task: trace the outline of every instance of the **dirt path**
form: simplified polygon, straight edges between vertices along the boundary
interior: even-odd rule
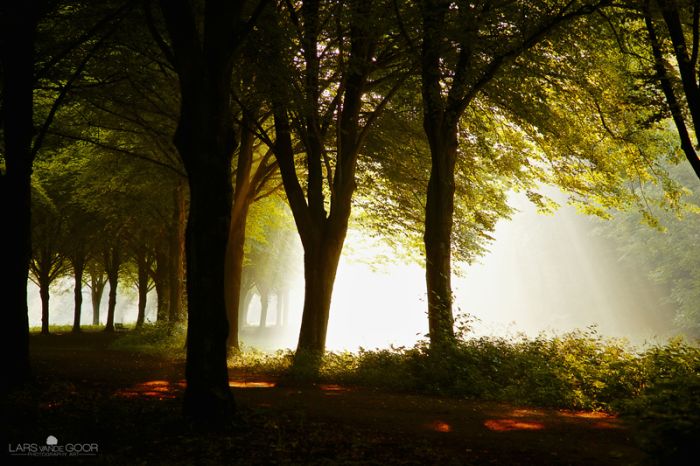
[[[583,465],[641,464],[646,458],[633,444],[629,430],[619,419],[597,413],[583,413],[516,407],[505,404],[391,393],[362,388],[325,385],[304,388],[278,387],[274,380],[245,377],[233,370],[231,380],[241,419],[234,432],[204,436],[190,431],[180,418],[179,407],[184,387],[182,360],[107,349],[109,342],[100,336],[66,337],[32,337],[32,354],[40,386],[10,407],[10,441],[29,442],[50,434],[100,442],[100,456],[77,459],[86,463],[131,464],[470,464],[539,465],[560,464]]]

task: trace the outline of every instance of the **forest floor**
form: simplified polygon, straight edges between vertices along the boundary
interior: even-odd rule
[[[366,388],[329,385],[298,387],[278,385],[276,381],[231,370],[231,384],[237,404],[238,420],[228,432],[203,433],[192,430],[180,415],[184,383],[184,360],[171,356],[110,349],[110,343],[121,334],[86,333],[31,337],[32,361],[37,380],[36,386],[7,399],[8,447],[16,452],[18,444],[33,443],[46,446],[46,437],[54,435],[60,444],[98,444],[96,456],[50,457],[9,457],[12,462],[28,464],[137,464],[344,465],[618,465],[647,463],[650,459],[634,445],[631,429],[620,419],[603,413],[566,411],[515,406],[499,403],[384,392]]]

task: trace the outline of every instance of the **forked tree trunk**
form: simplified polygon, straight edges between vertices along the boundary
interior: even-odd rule
[[[83,297],[82,294],[82,284],[85,265],[83,260],[74,260],[72,264],[73,265],[74,279],[74,318],[72,332],[80,332],[82,308]]]

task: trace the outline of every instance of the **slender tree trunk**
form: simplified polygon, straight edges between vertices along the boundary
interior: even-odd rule
[[[3,132],[5,169],[0,175],[0,214],[3,224],[12,226],[4,229],[4,242],[0,250],[0,265],[3,277],[0,281],[0,294],[3,304],[3,335],[7,350],[4,352],[3,387],[13,388],[22,386],[32,378],[29,356],[29,330],[27,296],[27,285],[31,252],[31,177],[33,158],[31,147],[33,123],[34,41],[38,16],[36,1],[27,0],[22,2],[6,2],[0,9],[0,60],[3,64],[2,95],[2,106],[3,112],[0,116]]]
[[[700,145],[700,84],[698,81],[697,56],[693,59],[691,50],[686,41],[686,35],[683,29],[678,2],[674,0],[658,0],[657,2],[661,8],[662,14],[672,42],[674,54],[676,58],[682,85],[695,134],[697,144]],[[699,34],[697,22],[695,24],[693,34]]]
[[[107,319],[105,327],[105,331],[110,332],[114,332],[114,322],[117,298],[117,293],[119,273],[121,262],[120,252],[117,247],[112,247],[108,255],[108,260],[105,261],[107,264],[106,270],[110,287],[109,294]]]
[[[287,323],[285,321],[286,317],[288,302],[288,292],[285,288],[285,290],[279,290],[277,294],[276,311],[276,326],[281,327]]]
[[[49,292],[50,282],[48,277],[41,277],[39,281],[41,304],[41,335],[49,335],[49,312],[50,290]]]
[[[145,319],[145,313],[147,301],[148,287],[149,276],[148,275],[149,268],[148,259],[145,257],[139,257],[138,262],[138,311],[136,324],[136,328],[140,328],[143,326]]]
[[[241,293],[242,272],[243,268],[247,218],[252,199],[250,181],[250,175],[252,164],[254,144],[254,136],[248,128],[253,123],[247,115],[243,118],[241,143],[238,152],[235,189],[232,207],[231,218],[225,265],[225,296],[229,326],[228,347],[239,350],[239,308]]]
[[[170,302],[172,294],[170,290],[171,284],[171,271],[174,265],[169,251],[169,247],[165,247],[167,243],[164,242],[157,246],[155,251],[156,257],[156,267],[154,275],[154,280],[157,296],[157,303],[156,322],[167,322],[170,314],[171,307]]]
[[[268,311],[270,297],[269,292],[265,291],[260,293],[260,299],[261,309],[259,321],[259,327],[261,330],[266,327]]]
[[[247,319],[251,302],[254,295],[252,289],[248,289],[244,294],[239,309],[239,314],[238,318],[239,322],[239,330],[243,326],[247,325]]]
[[[84,269],[85,265],[83,260],[73,260],[74,283],[74,311],[73,332],[80,332],[82,308],[83,297],[82,294],[82,285]]]
[[[104,276],[100,271],[99,275],[91,272],[91,298],[93,313],[92,325],[97,326],[100,322],[100,310],[102,298],[106,283]]]
[[[683,109],[677,97],[666,67],[663,51],[649,9],[645,10],[645,22],[651,45],[654,59],[654,67],[671,114],[679,135],[682,149],[689,163],[697,176],[700,180],[700,159],[693,143],[685,121]],[[693,120],[697,126],[700,121],[700,102],[692,102],[689,100],[692,94],[692,89],[691,94],[686,95],[690,108],[696,108],[696,111],[690,115],[698,114],[698,118]],[[693,88],[693,83],[685,86],[686,91]],[[700,130],[700,127],[696,126],[696,131]],[[696,133],[696,138],[700,138],[700,135]]]

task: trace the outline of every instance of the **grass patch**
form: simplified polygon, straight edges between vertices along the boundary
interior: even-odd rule
[[[72,332],[74,326],[70,325],[49,325],[49,333],[63,334]],[[88,333],[91,332],[96,332],[104,330],[104,325],[81,325],[80,331]],[[41,334],[41,326],[30,327],[29,331],[32,334]]]
[[[172,325],[167,323],[157,323],[155,324],[146,324],[138,329],[132,329],[116,340],[112,343],[111,348],[124,350],[137,351],[151,354],[166,353],[170,355],[181,356],[185,355],[186,328],[182,325],[176,324]]]

